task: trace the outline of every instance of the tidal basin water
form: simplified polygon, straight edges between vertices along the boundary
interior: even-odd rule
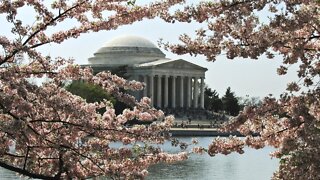
[[[158,164],[149,168],[149,174],[146,180],[266,180],[270,179],[273,173],[277,169],[279,162],[277,159],[271,159],[269,155],[274,149],[270,148],[265,148],[261,150],[257,150],[245,148],[245,153],[241,155],[234,153],[226,156],[224,155],[219,155],[212,157],[205,155],[192,155],[188,160],[171,164]],[[11,180],[20,179],[13,172],[0,168],[0,180]],[[214,137],[198,137],[199,145],[206,145],[211,142]],[[179,151],[179,148],[173,147],[167,142],[162,148],[173,153]],[[178,138],[187,142],[191,142],[191,137]]]
[[[149,168],[149,174],[146,180],[164,180],[168,179],[181,180],[269,180],[277,169],[279,163],[279,159],[273,159],[268,155],[275,150],[269,147],[263,149],[257,150],[249,148],[245,148],[245,153],[241,154],[233,153],[226,156],[224,155],[217,155],[211,158],[208,154],[202,155],[192,155],[188,160],[172,164],[161,164],[155,165]],[[198,137],[199,143],[198,145],[205,147],[211,142],[214,137]],[[173,148],[168,144],[163,148],[173,152],[179,148]],[[189,142],[193,138],[187,137],[179,139]]]

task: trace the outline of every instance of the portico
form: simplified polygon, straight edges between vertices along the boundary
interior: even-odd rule
[[[183,60],[167,60],[160,60],[141,64],[137,65],[128,71],[128,75],[134,75],[139,74],[138,80],[146,84],[146,88],[141,92],[136,95],[136,98],[139,99],[145,96],[150,97],[154,106],[160,108],[204,108],[204,81],[206,68],[199,66]]]

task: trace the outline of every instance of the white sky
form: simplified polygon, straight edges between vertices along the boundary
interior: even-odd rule
[[[270,60],[262,57],[258,60],[240,59],[228,60],[222,56],[217,58],[217,61],[213,62],[207,62],[204,56],[192,57],[188,55],[180,56],[171,53],[167,51],[162,50],[167,56],[167,58],[176,59],[183,59],[207,68],[205,83],[211,88],[217,91],[221,97],[224,93],[226,89],[230,86],[237,96],[247,96],[245,95],[263,97],[269,94],[274,94],[277,98],[285,89],[287,83],[297,79],[296,74],[297,65],[290,68],[288,75],[283,76],[278,76],[276,72],[277,67],[281,64],[281,58],[277,58]],[[54,57],[59,56],[68,58],[69,57],[75,58],[77,64],[87,64],[87,59],[93,55],[101,46],[114,37],[124,35],[134,35],[141,36],[156,44],[161,37],[165,41],[174,42],[178,42],[178,36],[183,33],[194,34],[194,30],[201,26],[197,24],[192,24],[182,23],[168,24],[161,20],[156,19],[154,20],[146,20],[134,23],[135,24],[120,27],[116,30],[108,31],[103,31],[96,33],[91,33],[83,35],[77,39],[70,39],[61,44],[51,44],[40,48],[44,55],[48,54]],[[2,26],[0,29],[0,35],[4,35],[11,30],[7,27]],[[1,25],[4,19],[0,16],[0,23]]]

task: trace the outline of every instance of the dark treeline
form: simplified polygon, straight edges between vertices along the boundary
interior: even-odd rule
[[[261,102],[259,98],[257,97],[249,97],[248,95],[245,97],[237,97],[234,92],[232,92],[230,87],[228,87],[224,95],[220,98],[218,92],[208,87],[205,87],[204,96],[204,105],[206,110],[209,110],[213,112],[224,112],[230,115],[234,116],[238,115],[239,111],[244,108],[243,107],[248,105],[253,106],[259,105]]]

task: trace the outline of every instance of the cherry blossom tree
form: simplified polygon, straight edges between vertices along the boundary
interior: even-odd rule
[[[283,65],[279,67],[278,72],[282,76],[292,64],[299,64],[298,75],[302,80],[288,84],[288,92],[282,95],[280,99],[266,97],[260,107],[247,107],[231,122],[224,127],[225,132],[237,130],[248,137],[241,139],[234,137],[227,139],[216,138],[208,148],[196,147],[193,151],[201,153],[206,151],[212,156],[218,153],[227,154],[235,151],[243,154],[243,146],[262,148],[266,146],[273,146],[278,150],[272,155],[281,159],[278,172],[274,174],[274,179],[320,179],[320,166],[319,162],[320,146],[319,128],[320,114],[320,101],[319,78],[320,69],[319,54],[319,1],[311,0],[231,0],[198,2],[194,5],[185,5],[183,9],[173,12],[168,9],[184,0],[170,0],[157,2],[144,6],[135,6],[134,1],[116,0],[79,0],[69,1],[61,0],[48,4],[34,0],[2,0],[0,4],[0,15],[6,17],[7,25],[12,28],[10,36],[0,35],[0,102],[0,166],[29,177],[46,179],[83,178],[101,176],[108,176],[116,178],[141,178],[147,175],[147,167],[151,164],[161,162],[170,162],[187,158],[187,153],[171,154],[164,152],[153,144],[161,144],[168,138],[166,134],[173,122],[173,117],[164,117],[162,112],[151,107],[149,98],[143,98],[139,103],[132,96],[120,92],[119,89],[141,90],[144,84],[133,81],[128,81],[105,71],[94,76],[89,68],[82,69],[71,60],[60,57],[56,58],[41,54],[38,48],[47,44],[61,43],[70,38],[76,38],[85,33],[109,30],[147,18],[159,17],[170,23],[196,21],[207,26],[198,30],[195,39],[185,34],[180,37],[181,44],[163,43],[164,47],[178,54],[189,53],[193,55],[202,54],[212,61],[220,54],[224,54],[231,59],[238,57],[257,59],[262,56],[270,58],[277,56],[283,58]],[[98,85],[118,99],[129,104],[133,108],[124,110],[122,114],[116,115],[110,102],[89,103],[63,89],[63,83],[68,80],[79,80]],[[19,19],[19,12],[24,8],[32,8],[35,22],[28,24]],[[147,121],[162,120],[149,126],[141,125],[128,127],[124,125],[131,120]],[[38,86],[30,82],[31,77],[46,78],[50,80]],[[63,23],[71,19],[77,23],[75,27],[63,29]],[[26,54],[28,62],[17,64],[17,57]],[[105,114],[100,115],[96,109],[106,108]],[[120,142],[125,146],[113,147],[112,142]],[[62,30],[53,28],[62,24]],[[269,19],[260,20],[268,15]],[[301,86],[308,90],[301,91]]]
[[[136,6],[133,1],[117,0],[77,0],[71,1],[59,0],[46,5],[44,1],[32,0],[2,0],[0,4],[0,15],[6,18],[8,24],[0,26],[11,27],[11,35],[1,34],[0,40],[0,166],[26,176],[43,179],[82,179],[90,177],[105,176],[116,178],[136,179],[146,176],[148,166],[160,162],[171,162],[186,159],[188,155],[183,152],[175,154],[170,154],[162,151],[156,144],[162,144],[168,137],[167,132],[174,121],[172,116],[165,117],[162,111],[150,107],[150,99],[144,97],[139,103],[131,95],[123,93],[118,89],[140,90],[143,88],[143,84],[135,81],[129,81],[107,72],[103,72],[93,75],[92,70],[88,68],[83,69],[72,63],[72,59],[66,59],[62,57],[53,58],[42,54],[37,48],[49,44],[58,44],[70,38],[78,38],[81,34],[105,30],[109,30],[147,18],[154,18],[161,12],[166,12],[172,6],[181,2],[180,0],[172,0],[157,2],[143,6]],[[124,110],[122,114],[116,115],[112,104],[107,101],[88,103],[83,99],[66,91],[63,87],[66,81],[79,80],[100,86],[109,94],[133,107]],[[34,22],[28,25],[19,18],[19,14],[24,8],[33,9],[29,14],[34,16]],[[142,125],[124,126],[130,120],[141,121],[157,121],[148,126]],[[28,78],[48,78],[46,82],[39,85],[32,83]],[[76,26],[68,29],[62,24],[70,20],[76,21]],[[22,63],[17,63],[16,58],[24,54],[26,61]],[[101,115],[96,111],[104,107],[106,111]],[[121,143],[120,146],[112,146],[114,142]]]
[[[260,107],[247,107],[231,122],[224,127],[224,131],[239,131],[247,137],[243,139],[234,137],[227,139],[216,138],[206,151],[213,156],[218,153],[228,154],[235,151],[243,154],[243,147],[248,146],[258,149],[267,146],[274,146],[278,150],[273,153],[274,157],[280,158],[279,170],[274,174],[274,179],[320,179],[320,93],[320,59],[320,20],[320,1],[310,0],[224,0],[220,1],[213,1],[201,2],[195,5],[186,6],[183,10],[179,10],[172,14],[168,13],[162,16],[167,22],[189,22],[194,21],[204,24],[206,28],[198,29],[194,38],[186,34],[180,36],[181,44],[161,43],[164,47],[178,54],[205,55],[209,61],[214,61],[218,55],[225,54],[230,60],[238,57],[256,59],[262,57],[282,59],[282,64],[277,71],[279,75],[284,75],[292,64],[298,64],[299,68],[297,74],[300,80],[289,84],[286,92],[278,99],[271,97],[266,97]],[[206,149],[197,147],[195,151],[202,152]],[[261,136],[251,136],[257,133]]]

